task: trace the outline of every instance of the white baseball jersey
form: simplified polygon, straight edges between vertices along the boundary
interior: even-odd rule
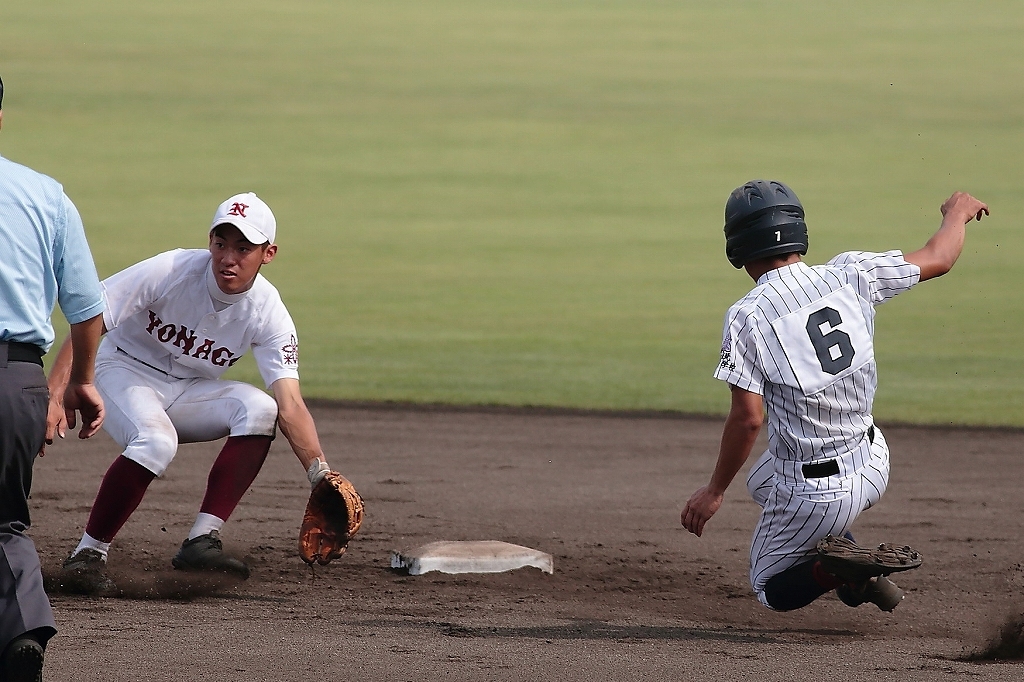
[[[101,282],[107,307],[103,319],[108,330],[96,360],[96,384],[108,408],[104,428],[123,449],[123,455],[161,476],[176,454],[178,443],[214,440],[225,436],[274,435],[277,416],[275,399],[247,383],[219,379],[250,347],[267,388],[281,378],[298,378],[298,348],[295,327],[276,289],[260,274],[247,292],[228,295],[219,290],[214,278],[209,250],[176,250],[153,256],[112,276]]]
[[[102,285],[107,306],[103,319],[109,331],[104,340],[104,353],[119,348],[129,355],[176,378],[204,377],[214,379],[220,376],[251,348],[258,368],[267,387],[280,378],[298,378],[298,343],[294,324],[275,287],[260,274],[245,293],[229,295],[220,292],[213,277],[210,251],[176,249],[140,262],[104,280]]]
[[[871,412],[877,381],[873,344],[875,307],[919,282],[920,268],[906,261],[898,250],[885,253],[851,252],[840,254],[823,266],[809,266],[800,261],[764,274],[750,293],[731,307],[726,317],[720,361],[714,377],[764,397],[767,412],[769,449],[751,469],[747,488],[764,509],[751,548],[751,582],[763,603],[763,586],[770,577],[803,560],[822,536],[845,532],[859,513],[878,501],[888,481],[888,451],[880,432],[873,428]],[[804,465],[826,463],[835,468],[833,475],[804,477]],[[867,435],[875,432],[874,444]]]

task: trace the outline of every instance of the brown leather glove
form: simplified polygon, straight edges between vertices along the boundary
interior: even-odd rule
[[[350,540],[360,528],[364,515],[364,505],[362,499],[351,483],[339,473],[332,471],[326,474],[312,490],[304,515],[300,531],[299,548],[301,558],[308,564],[318,563],[324,565],[341,556],[346,550]]]

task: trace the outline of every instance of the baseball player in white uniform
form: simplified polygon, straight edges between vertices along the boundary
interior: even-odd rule
[[[104,336],[96,360],[96,385],[108,408],[104,428],[123,450],[103,477],[81,541],[63,565],[62,580],[69,589],[91,594],[117,594],[117,588],[103,570],[111,542],[141,501],[151,481],[165,472],[181,443],[227,439],[210,472],[206,493],[193,527],[172,562],[177,569],[227,571],[248,578],[248,566],[223,552],[220,530],[260,470],[279,425],[313,485],[329,470],[313,421],[299,390],[297,333],[276,288],[260,274],[260,268],[272,261],[276,253],[276,220],[269,206],[253,193],[232,196],[218,207],[210,228],[208,249],[177,249],[146,259],[104,280]],[[218,378],[249,349],[271,395],[249,384]],[[65,342],[50,374],[51,395],[60,395],[67,380],[71,347]],[[54,402],[48,422],[48,437],[64,434],[63,410]]]
[[[734,190],[726,205],[727,257],[736,268],[744,268],[757,286],[728,310],[720,361],[714,376],[730,385],[732,398],[716,466],[709,484],[693,493],[681,514],[682,526],[698,536],[721,505],[728,486],[748,458],[767,411],[769,447],[750,468],[746,487],[763,510],[750,545],[750,582],[761,603],[777,611],[801,608],[832,589],[851,607],[870,602],[890,612],[904,595],[885,575],[920,565],[920,556],[910,548],[881,545],[874,550],[857,547],[849,530],[859,514],[879,500],[888,483],[889,455],[884,437],[872,419],[872,404],[877,382],[873,349],[874,307],[917,284],[950,271],[963,248],[966,223],[988,213],[988,206],[967,194],[956,192],[941,207],[942,225],[923,248],[905,255],[899,251],[842,253],[823,266],[809,266],[800,259],[807,251],[807,230],[802,206],[791,188],[780,182],[756,180]]]

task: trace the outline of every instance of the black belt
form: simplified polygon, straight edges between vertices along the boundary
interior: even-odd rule
[[[42,357],[44,353],[40,347],[34,344],[12,341],[0,342],[0,345],[7,345],[7,361],[28,362],[43,366]]]
[[[826,461],[810,464],[803,464],[802,469],[803,475],[805,479],[821,478],[836,475],[840,472],[839,466],[836,459],[831,459]]]
[[[822,462],[806,464],[802,465],[802,471],[805,479],[821,478],[839,474],[840,470],[836,459],[831,459]],[[873,425],[867,431],[869,443],[873,443],[875,432]]]

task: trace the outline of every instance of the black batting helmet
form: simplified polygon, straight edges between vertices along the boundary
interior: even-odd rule
[[[761,258],[792,253],[806,254],[808,249],[808,234],[802,205],[793,190],[785,184],[777,181],[753,180],[733,191],[726,204],[725,219],[726,254],[731,264],[738,269],[747,263]]]

